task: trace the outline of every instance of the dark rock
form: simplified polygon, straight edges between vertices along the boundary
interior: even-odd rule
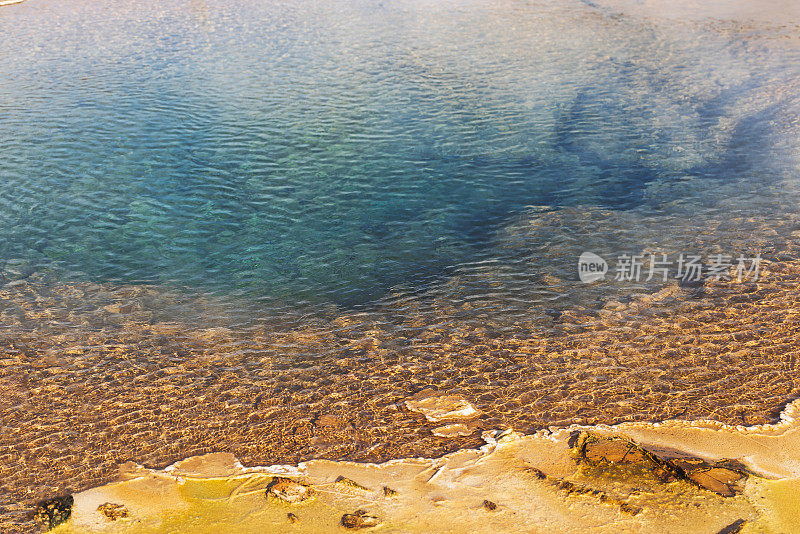
[[[112,503],[107,502],[97,507],[97,511],[105,516],[112,521],[116,521],[116,520],[129,517],[129,511],[124,505]]]
[[[705,284],[705,280],[702,276],[698,279],[682,278],[678,278],[678,283],[679,287],[683,288],[692,289],[697,289],[702,288]],[[707,270],[708,266],[703,266],[703,271]]]
[[[608,467],[622,465],[637,465],[652,474],[661,482],[669,482],[681,478],[675,467],[626,438],[597,436],[586,432],[581,432],[577,439],[571,440],[573,450],[579,458],[579,462],[594,466]]]
[[[287,519],[288,519],[290,523],[294,524],[299,522],[300,521],[299,517],[295,514],[290,512],[291,513],[287,513]]]
[[[568,447],[571,449],[575,449],[576,446],[581,436],[584,432],[577,430],[572,432],[571,432],[570,436],[568,440]]]
[[[45,525],[48,530],[52,529],[70,519],[74,499],[72,495],[66,495],[45,500],[38,503],[35,510],[34,516],[36,520]]]
[[[631,515],[636,515],[642,511],[640,507],[624,502],[619,502],[618,504],[621,511],[627,513]]]
[[[749,477],[745,466],[734,460],[722,460],[711,463],[705,460],[687,455],[679,451],[660,448],[647,449],[626,438],[614,436],[610,437],[599,436],[586,432],[580,432],[577,436],[573,435],[568,442],[577,456],[579,462],[595,466],[637,465],[653,475],[661,482],[669,482],[675,480],[684,480],[725,497],[730,497],[742,493],[744,481]]]
[[[488,500],[484,500],[483,502],[483,506],[486,510],[491,511],[495,511],[497,508],[497,504],[493,502]]]
[[[737,520],[720,530],[717,534],[738,534],[746,524],[746,520],[742,519],[737,519]]]
[[[741,493],[744,488],[744,483],[749,475],[745,466],[738,461],[725,459],[714,462],[709,462],[700,458],[693,457],[679,451],[661,449],[652,451],[662,461],[669,465],[679,479],[683,479],[702,488],[716,493],[725,497],[730,497]]]
[[[287,503],[294,504],[304,501],[311,497],[313,493],[310,487],[285,477],[274,477],[266,489],[266,496],[275,498]]]
[[[342,526],[349,529],[359,529],[375,527],[382,523],[378,517],[367,515],[367,512],[363,510],[358,510],[351,514],[344,514],[341,519]]]
[[[367,492],[371,491],[370,489],[365,487],[350,479],[343,476],[339,476],[334,482],[336,484],[341,484],[354,489]]]
[[[384,485],[383,489],[383,493],[385,497],[396,497],[399,493],[395,490]]]
[[[743,484],[747,477],[746,474],[726,468],[708,464],[704,462],[699,465],[692,462],[691,466],[684,467],[686,479],[703,488],[714,492],[725,497],[731,497],[740,493],[743,491]],[[676,462],[679,466],[683,466],[687,462]]]

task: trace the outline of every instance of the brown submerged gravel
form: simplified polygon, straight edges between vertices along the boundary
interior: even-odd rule
[[[119,464],[129,461],[160,468],[186,457],[216,451],[232,451],[246,466],[291,463],[317,457],[376,462],[398,457],[433,456],[482,444],[479,430],[510,427],[525,433],[552,425],[611,423],[636,420],[711,419],[733,424],[751,425],[776,421],[783,406],[800,393],[800,261],[778,255],[766,262],[760,282],[710,282],[701,288],[684,288],[673,282],[597,308],[557,312],[546,325],[539,319],[502,326],[485,317],[468,321],[454,320],[469,307],[466,300],[453,310],[443,298],[424,313],[403,313],[401,321],[362,312],[246,328],[198,327],[191,321],[166,321],[151,309],[192,308],[201,314],[214,308],[211,300],[185,298],[153,286],[44,283],[35,276],[0,286],[0,426],[0,531],[32,531],[29,512],[38,500],[85,489],[114,479]],[[430,432],[441,425],[407,409],[403,401],[428,389],[464,397],[480,411],[472,435],[440,438]]]

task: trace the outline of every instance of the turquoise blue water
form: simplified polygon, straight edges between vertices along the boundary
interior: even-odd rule
[[[469,266],[488,262],[515,270],[538,259],[507,253],[496,236],[532,207],[540,213],[565,207],[662,213],[677,209],[712,213],[731,192],[781,187],[796,173],[796,149],[787,125],[798,107],[793,89],[800,76],[800,63],[793,49],[772,49],[743,31],[724,31],[702,24],[673,25],[614,15],[586,3],[371,2],[42,2],[32,1],[0,12],[0,263],[53,272],[70,279],[175,285],[229,294],[351,306],[370,304],[392,292],[421,290]]]

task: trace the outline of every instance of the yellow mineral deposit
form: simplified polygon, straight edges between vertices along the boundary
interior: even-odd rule
[[[800,532],[800,400],[788,406],[777,425],[736,427],[710,422],[625,423],[617,426],[575,427],[523,436],[510,430],[484,433],[484,447],[462,450],[435,459],[407,458],[376,464],[314,460],[294,466],[244,467],[231,454],[217,453],[191,458],[159,471],[131,465],[122,466],[119,481],[76,494],[71,519],[55,530],[60,533],[119,532],[130,533],[205,532],[338,532],[351,529],[384,532],[573,532],[577,529],[611,533],[634,532],[708,533],[727,532]]]

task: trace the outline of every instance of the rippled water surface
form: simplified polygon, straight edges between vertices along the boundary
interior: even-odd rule
[[[403,408],[403,399],[429,389],[462,394],[482,412],[474,429],[513,426],[527,431],[553,424],[704,417],[745,424],[772,421],[784,403],[798,395],[798,174],[800,151],[800,50],[793,28],[709,18],[676,21],[629,14],[589,2],[311,1],[106,2],[32,0],[0,9],[0,387],[3,393],[0,483],[14,499],[4,511],[21,514],[29,497],[79,488],[105,479],[126,459],[157,465],[209,450],[233,450],[243,461],[266,463],[318,456],[366,459],[438,453],[479,442],[477,434],[448,441],[431,435],[429,422]],[[761,283],[688,285],[667,280],[579,283],[576,259],[587,249],[610,259],[624,253],[763,255],[767,267]]]
[[[781,147],[779,124],[793,100],[798,68],[797,53],[769,54],[739,37],[691,28],[656,27],[638,20],[617,19],[578,3],[339,2],[197,2],[186,3],[52,2],[1,13],[3,29],[0,72],[1,222],[2,257],[98,281],[166,283],[251,296],[352,306],[370,303],[399,288],[413,291],[469,265],[489,261],[511,264],[496,244],[496,232],[527,207],[595,206],[614,210],[663,209],[672,202],[694,200],[706,211],[728,195],[726,185],[745,182],[749,189],[780,182],[795,161],[796,147]]]

